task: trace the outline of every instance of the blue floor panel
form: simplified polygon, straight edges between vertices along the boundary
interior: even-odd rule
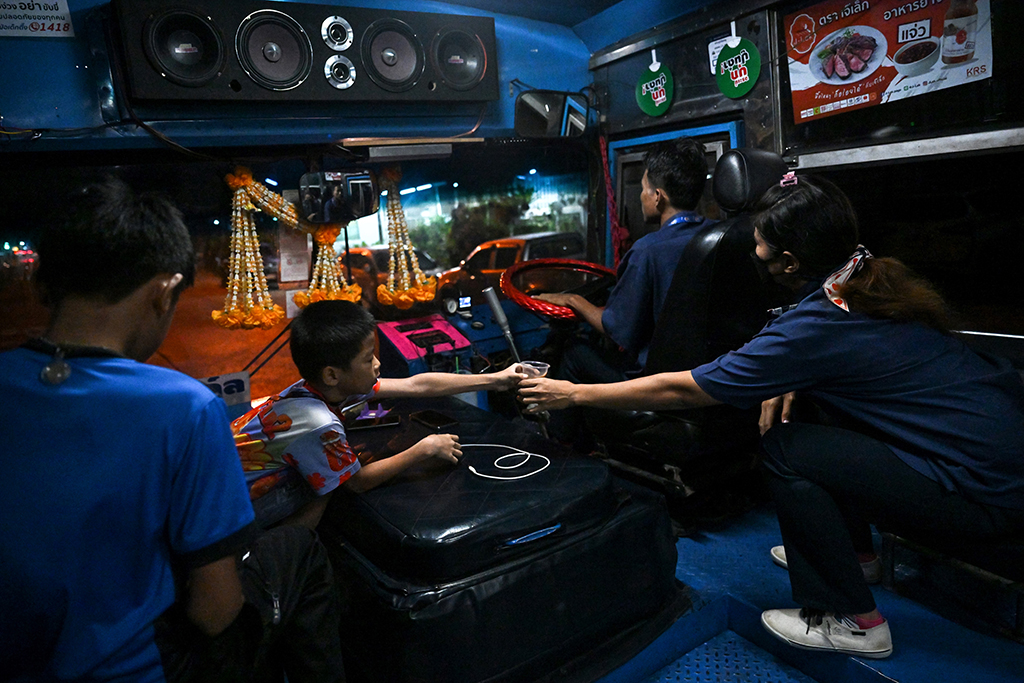
[[[684,681],[741,681],[812,680],[824,683],[853,683],[896,681],[903,683],[931,683],[950,680],[974,683],[1024,683],[1024,645],[977,627],[977,620],[950,607],[940,614],[918,602],[876,586],[871,588],[880,611],[889,621],[895,650],[888,659],[872,660],[796,649],[776,641],[760,626],[759,615],[763,609],[795,607],[786,571],[771,563],[769,548],[782,542],[773,508],[768,504],[716,528],[677,541],[678,559],[676,577],[691,588],[694,607],[646,650],[623,667],[601,679],[601,683],[646,683]],[[707,669],[697,673],[689,668],[706,655],[701,649],[707,642],[734,637],[751,642],[750,646],[793,667],[802,678],[715,678]]]
[[[811,679],[730,630],[726,630],[714,638],[699,646],[648,679],[643,683],[814,683]]]

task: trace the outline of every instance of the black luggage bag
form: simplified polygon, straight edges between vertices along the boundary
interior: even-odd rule
[[[628,659],[689,606],[685,592],[675,579],[675,540],[663,497],[641,487],[613,478],[602,461],[565,453],[558,446],[483,412],[448,405],[446,412],[458,412],[461,443],[510,444],[512,448],[466,446],[460,466],[412,469],[390,484],[360,495],[338,490],[319,529],[330,552],[343,596],[342,636],[349,679],[354,682],[478,683],[486,681],[590,680]],[[495,466],[496,459],[517,449],[535,454],[528,463],[504,471],[527,456],[511,456]],[[415,442],[422,435],[405,428],[405,436]]]

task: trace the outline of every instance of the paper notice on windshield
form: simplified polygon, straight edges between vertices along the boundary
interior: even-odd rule
[[[67,0],[53,0],[45,2],[23,2],[11,0],[0,0],[0,38],[7,37],[71,38],[75,36]]]
[[[857,2],[830,0],[785,17],[784,22],[794,120],[798,123],[924,94],[992,77],[992,49],[989,0],[864,0]]]

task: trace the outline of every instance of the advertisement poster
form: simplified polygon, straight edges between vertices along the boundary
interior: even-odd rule
[[[992,77],[992,47],[989,0],[829,0],[785,17],[784,24],[795,124],[932,92]]]

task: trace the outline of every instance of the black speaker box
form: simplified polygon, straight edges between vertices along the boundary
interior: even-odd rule
[[[114,0],[114,39],[120,43],[121,66],[132,99],[149,101],[334,101],[338,102],[397,101],[489,101],[499,97],[494,22],[490,17],[439,14],[281,2],[261,4],[243,2],[194,4],[160,0]]]

